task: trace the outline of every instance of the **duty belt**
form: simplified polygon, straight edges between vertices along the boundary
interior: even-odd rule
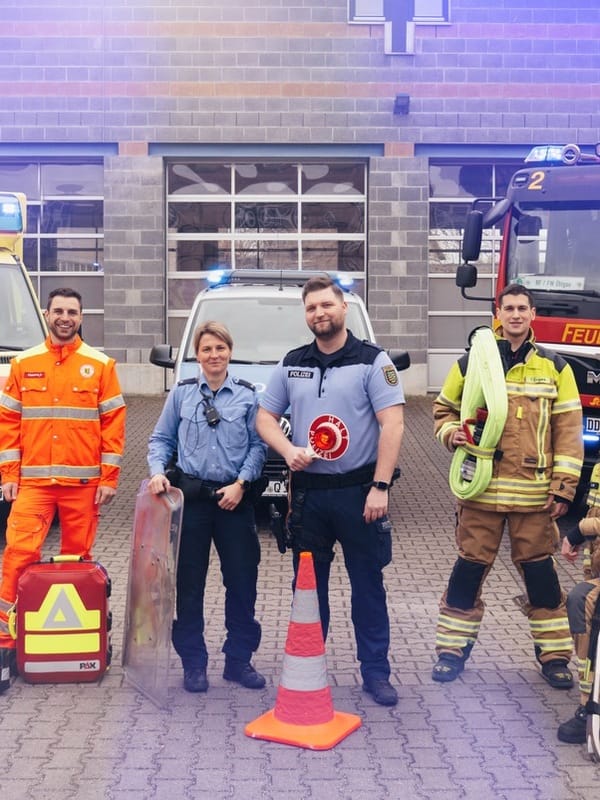
[[[373,479],[375,468],[375,462],[345,473],[335,474],[311,473],[305,471],[295,472],[291,472],[292,487],[295,489],[328,489],[343,488],[370,483]]]
[[[177,467],[167,472],[167,476],[173,485],[179,487],[187,500],[196,500],[201,499],[212,500],[219,499],[215,490],[233,481],[234,480],[217,482],[206,480],[184,473]]]

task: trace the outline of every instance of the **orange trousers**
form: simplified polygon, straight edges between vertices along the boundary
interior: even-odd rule
[[[15,603],[19,576],[27,566],[41,560],[42,548],[56,512],[58,512],[61,531],[60,555],[78,555],[87,560],[91,559],[91,549],[94,542],[99,519],[99,508],[94,502],[97,485],[82,485],[20,486],[7,520],[6,541],[2,562],[2,578],[0,586],[0,647],[14,648],[15,643],[8,631],[8,611]]]

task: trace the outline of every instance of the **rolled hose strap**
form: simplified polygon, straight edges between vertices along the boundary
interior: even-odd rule
[[[473,336],[463,390],[460,413],[461,424],[465,425],[475,417],[477,408],[486,408],[487,414],[479,444],[467,443],[456,448],[452,459],[449,474],[449,483],[451,491],[458,499],[472,499],[483,493],[490,483],[492,475],[494,456],[506,422],[508,411],[508,401],[504,371],[495,335],[491,328],[483,327],[477,330]],[[475,467],[472,480],[468,481],[461,476],[461,467],[467,456],[475,460]]]

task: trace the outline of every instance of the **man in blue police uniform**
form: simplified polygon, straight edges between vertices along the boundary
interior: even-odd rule
[[[219,556],[225,591],[225,621],[227,636],[222,649],[225,654],[224,678],[257,690],[265,685],[265,678],[249,663],[260,642],[262,628],[254,616],[260,548],[256,529],[254,509],[249,496],[250,484],[260,477],[267,449],[255,430],[257,402],[254,386],[227,373],[233,346],[231,334],[223,324],[211,321],[198,326],[194,335],[194,347],[201,370],[200,378],[181,381],[171,391],[149,441],[150,491],[157,494],[167,490],[172,482],[183,490],[184,506],[177,576],[176,620],[173,625],[172,641],[184,667],[184,688],[192,693],[208,690],[207,667],[208,655],[205,643],[203,602],[211,542],[215,544]],[[165,474],[175,451],[177,458],[175,471]]]
[[[390,631],[382,569],[391,561],[391,525],[388,518],[389,488],[394,475],[402,440],[404,396],[396,370],[386,353],[375,345],[357,340],[345,326],[346,306],[342,290],[326,276],[309,279],[302,290],[306,322],[316,339],[310,344],[290,351],[279,363],[260,402],[256,425],[261,437],[284,458],[291,472],[291,497],[288,527],[292,538],[295,569],[300,551],[310,551],[313,555],[322,628],[326,637],[329,624],[328,582],[335,540],[340,541],[352,591],[352,615],[364,688],[380,705],[396,705],[399,696],[389,681],[390,669],[388,658]],[[279,425],[279,417],[291,406],[292,441],[288,440]]]

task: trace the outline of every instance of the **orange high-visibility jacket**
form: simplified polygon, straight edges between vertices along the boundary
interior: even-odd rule
[[[115,360],[86,344],[78,336],[70,345],[54,345],[49,336],[44,343],[25,351],[11,361],[10,373],[0,399],[0,469],[3,483],[11,482],[28,485],[99,483],[116,488],[119,476],[125,440],[125,422],[126,410],[118,379]]]

